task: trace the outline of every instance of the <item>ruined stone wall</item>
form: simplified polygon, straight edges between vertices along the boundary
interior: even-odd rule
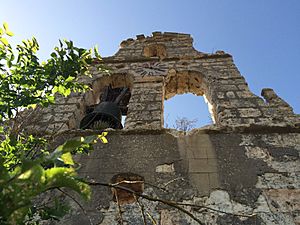
[[[236,133],[214,132],[209,132],[198,129],[187,135],[178,132],[162,131],[151,132],[147,131],[111,131],[108,137],[109,145],[97,144],[94,151],[88,156],[82,155],[77,159],[81,164],[80,175],[85,178],[97,182],[109,183],[114,175],[125,173],[134,173],[143,177],[145,181],[143,193],[156,198],[175,201],[182,204],[196,205],[183,207],[205,224],[299,224],[300,170],[299,152],[300,148],[300,133],[256,133],[240,132]],[[93,188],[93,196],[91,202],[83,204],[88,216],[84,215],[78,206],[74,205],[74,214],[64,219],[60,224],[88,224],[89,218],[96,224],[119,224],[120,217],[117,203],[112,200],[112,194],[109,188],[98,186]],[[145,208],[145,212],[150,214],[157,224],[199,224],[186,214],[166,205],[140,198],[140,202]],[[139,203],[121,205],[122,215],[125,224],[144,224]],[[147,216],[147,224],[151,224],[151,218]]]
[[[92,89],[85,94],[73,94],[67,98],[59,97],[55,105],[45,109],[40,109],[35,113],[39,118],[28,124],[28,131],[49,134],[56,133],[56,142],[60,143],[73,136],[86,135],[94,131],[78,131],[80,120],[85,116],[87,107],[99,103],[99,97],[107,85],[114,87],[129,87],[131,95],[124,130],[108,130],[108,144],[97,144],[94,151],[89,155],[78,156],[78,160],[81,165],[79,172],[80,176],[99,182],[110,182],[115,175],[127,173],[137,174],[145,180],[143,193],[156,198],[175,201],[187,212],[181,211],[156,201],[141,199],[137,202],[121,205],[121,213],[124,224],[159,224],[163,225],[190,224],[300,224],[300,163],[299,159],[300,145],[300,116],[294,113],[292,108],[270,88],[262,90],[262,98],[252,93],[249,89],[247,83],[234,64],[232,56],[221,51],[211,54],[199,52],[193,48],[191,35],[186,34],[154,32],[152,36],[137,35],[137,39],[129,39],[122,42],[120,50],[113,56],[96,63],[91,69],[92,78],[81,78]],[[192,93],[207,99],[214,124],[204,128],[195,129],[188,133],[163,128],[163,106],[164,100],[183,93]],[[101,186],[93,186],[93,195],[91,203],[83,203],[86,211],[86,215],[75,205],[72,213],[59,224],[120,224],[120,210],[109,188]],[[100,65],[109,69],[109,73],[96,69]]]

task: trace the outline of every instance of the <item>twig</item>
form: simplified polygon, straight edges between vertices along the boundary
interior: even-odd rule
[[[119,201],[117,192],[115,192],[116,202],[117,202],[119,214],[120,220],[121,225],[123,225],[123,220],[121,208]]]
[[[157,225],[157,224],[155,220],[149,212],[146,212],[147,215],[150,219],[153,225]]]
[[[71,195],[59,188],[56,189],[58,190],[73,200],[80,208],[83,212],[86,217],[87,215],[87,217],[89,220],[90,225],[93,225],[91,218],[90,218],[85,210],[81,204]]]
[[[87,217],[87,214],[85,210],[81,204],[72,196],[66,192],[61,189],[62,188],[57,188],[57,190],[58,190],[73,200],[80,208]]]
[[[140,208],[143,220],[144,225],[147,225],[146,218],[145,219],[144,205],[140,203],[140,202],[135,194],[134,193],[134,197]]]
[[[164,184],[165,187],[174,182],[178,180],[183,180],[185,179],[181,177],[177,177],[177,178],[171,180]]]
[[[144,183],[144,181],[134,181],[122,180],[122,181],[111,184],[111,185],[116,186],[124,183],[129,184]]]
[[[150,186],[161,190],[165,192],[170,192],[165,188],[154,185],[150,183],[144,182],[146,184]]]
[[[251,217],[256,216],[256,214],[252,214],[248,215],[244,214],[239,214],[227,212],[220,210],[212,208],[207,206],[203,206],[202,204],[202,206],[193,204],[185,203],[181,203],[177,202],[178,205],[189,206],[196,208],[201,208],[217,212],[231,215],[235,216],[244,217],[250,218]]]

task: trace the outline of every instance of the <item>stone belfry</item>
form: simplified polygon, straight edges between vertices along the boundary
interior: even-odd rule
[[[194,216],[156,201],[151,201],[141,198],[137,201],[132,195],[116,190],[112,193],[108,187],[94,186],[91,203],[84,203],[85,213],[75,206],[71,214],[59,223],[64,224],[122,224],[157,224],[164,225],[187,224],[284,224],[300,225],[300,163],[299,159],[300,143],[300,116],[294,113],[292,107],[269,88],[262,89],[262,98],[250,92],[247,83],[236,67],[230,54],[220,51],[210,54],[200,52],[194,49],[190,34],[153,32],[152,36],[137,35],[136,39],[127,39],[121,43],[119,51],[114,55],[95,63],[91,69],[92,77],[82,77],[82,81],[90,86],[91,90],[82,94],[75,93],[66,98],[59,96],[55,105],[44,109],[37,109],[34,117],[28,125],[28,132],[50,135],[57,144],[69,138],[95,133],[103,128],[108,127],[108,144],[95,144],[95,150],[88,155],[80,155],[77,159],[81,165],[79,176],[100,182],[113,183],[126,181],[126,187],[155,198],[176,201],[185,210]],[[163,127],[164,100],[183,93],[191,93],[206,98],[214,124],[185,133]],[[108,102],[110,111],[115,106],[119,111],[115,113],[106,113],[103,102]],[[120,115],[126,116],[125,125],[120,124]],[[108,72],[97,69],[99,65],[108,69]]]

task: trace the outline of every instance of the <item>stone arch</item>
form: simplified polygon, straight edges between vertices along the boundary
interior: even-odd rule
[[[77,122],[76,127],[79,127],[79,123],[81,120],[85,115],[89,107],[91,107],[99,103],[101,95],[107,86],[111,86],[112,89],[125,87],[129,88],[130,93],[132,91],[133,83],[133,77],[131,74],[125,73],[113,73],[113,74],[102,76],[94,80],[89,84],[91,88],[91,90],[85,93],[83,99],[82,103],[80,107],[80,111],[84,112],[80,117]]]
[[[208,108],[212,119],[215,123],[217,121],[216,104],[213,100],[213,96],[211,94],[210,89],[211,83],[207,77],[201,72],[193,70],[176,71],[173,69],[171,69],[168,74],[165,78],[164,87],[164,100],[168,100],[174,96],[180,94],[191,93],[197,96],[204,96],[205,101],[208,105]]]

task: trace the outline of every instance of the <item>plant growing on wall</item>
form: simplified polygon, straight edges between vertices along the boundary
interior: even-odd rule
[[[46,139],[42,137],[36,137],[28,134],[17,124],[16,117],[23,110],[40,106],[47,106],[55,102],[55,94],[67,96],[72,92],[86,91],[87,86],[78,82],[79,75],[89,75],[89,66],[95,58],[101,59],[96,48],[88,50],[74,46],[72,41],[59,41],[59,46],[55,47],[48,60],[40,63],[37,53],[39,46],[35,38],[23,41],[14,50],[8,39],[14,34],[9,30],[8,24],[4,23],[0,30],[0,148],[0,224],[39,224],[34,217],[38,214],[46,218],[56,218],[63,215],[64,209],[60,203],[56,201],[53,208],[41,207],[37,210],[33,208],[33,199],[49,190],[63,188],[69,188],[79,194],[87,200],[90,196],[90,187],[76,176],[75,164],[72,158],[72,153],[90,149],[98,137],[103,142],[107,142],[105,136],[107,132],[97,136],[81,137],[70,140],[53,150]]]

